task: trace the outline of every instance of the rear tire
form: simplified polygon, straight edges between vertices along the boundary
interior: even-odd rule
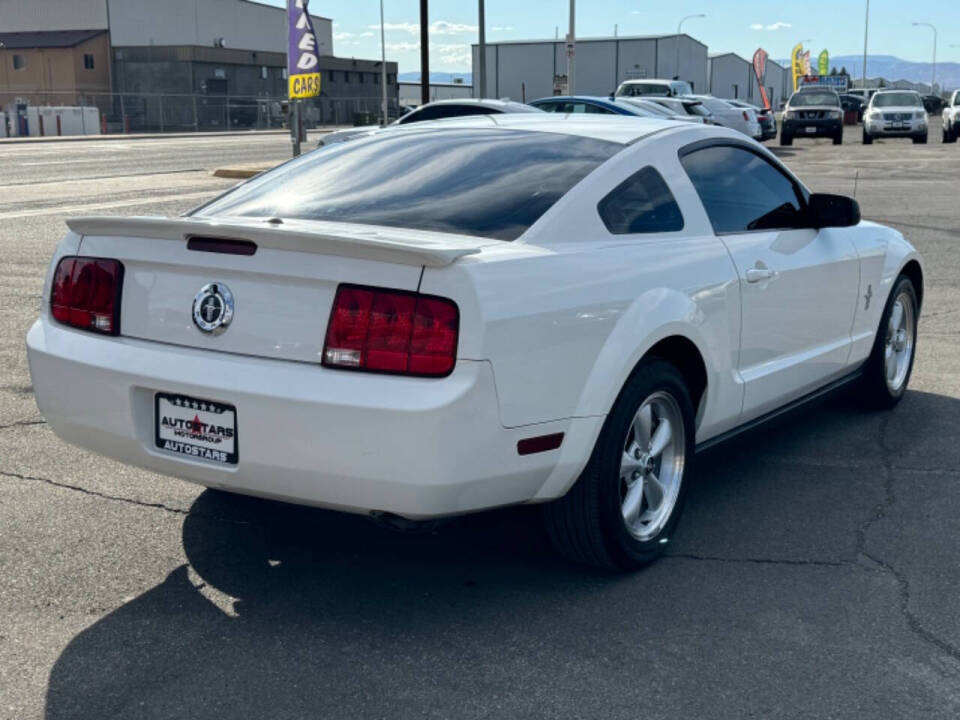
[[[913,138],[913,144],[928,144],[928,134],[922,134],[924,135],[917,136]]]
[[[895,283],[885,306],[871,354],[864,367],[864,374],[861,384],[861,400],[865,406],[877,409],[889,409],[899,403],[909,383],[915,357],[919,304],[913,283],[906,275],[900,275]]]
[[[863,136],[863,141],[862,139],[864,145],[872,145],[874,140],[872,136],[864,129]]]
[[[943,128],[943,142],[946,144],[952,144],[957,142],[957,131],[953,128]]]
[[[793,142],[793,137],[781,132],[780,141],[780,146],[792,146]]]
[[[658,359],[651,359],[641,364],[627,382],[605,422],[589,462],[578,480],[565,496],[544,506],[545,525],[553,545],[560,554],[573,562],[616,570],[635,570],[653,561],[665,551],[681,515],[692,470],[695,431],[693,406],[683,378],[674,365]]]
[[[841,130],[841,133],[833,137],[833,144],[836,145],[842,145],[843,141],[843,135]]]

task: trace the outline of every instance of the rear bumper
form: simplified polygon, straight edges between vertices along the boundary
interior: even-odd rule
[[[411,518],[439,517],[564,494],[586,461],[602,418],[573,419],[511,429],[501,426],[492,367],[485,361],[459,361],[453,374],[441,381],[335,371],[311,364],[246,357],[123,338],[108,338],[63,328],[45,316],[36,322],[27,335],[28,356],[38,406],[55,433],[66,441],[117,460],[215,488],[355,512],[385,511]],[[239,440],[239,463],[230,467],[174,455],[154,447],[154,397],[157,392],[171,392],[235,405]],[[566,433],[561,449],[522,457],[517,453],[517,440],[559,432]]]

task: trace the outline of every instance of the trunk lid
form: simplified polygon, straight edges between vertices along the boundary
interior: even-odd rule
[[[72,230],[82,235],[80,255],[121,260],[125,270],[121,305],[120,332],[122,336],[197,348],[294,361],[320,363],[330,308],[338,285],[345,283],[417,291],[423,267],[442,267],[500,241],[432,232],[309,221],[218,220],[207,218],[88,218],[67,221]],[[234,305],[230,326],[206,332],[194,318],[195,305],[203,305],[199,293],[214,284],[222,300],[227,289]],[[208,251],[210,247],[225,247],[236,248],[253,254],[235,254]]]

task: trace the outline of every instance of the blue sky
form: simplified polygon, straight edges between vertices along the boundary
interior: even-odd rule
[[[612,35],[616,23],[621,35],[673,33],[684,15],[704,13],[707,18],[687,20],[683,30],[708,45],[711,52],[734,51],[748,58],[762,45],[774,58],[788,57],[793,46],[800,41],[815,54],[826,47],[833,56],[862,54],[865,0],[675,0],[668,2],[649,0],[579,0],[577,18],[577,36]],[[914,21],[932,22],[939,30],[938,61],[960,61],[960,5],[950,0],[871,0],[870,54],[894,55],[912,61],[929,61],[932,56],[932,30],[911,26]],[[487,41],[552,38],[558,25],[561,37],[566,34],[569,0],[486,0]],[[432,71],[470,71],[469,44],[476,41],[477,3],[473,0],[430,0]],[[334,46],[337,56],[379,58],[379,0],[310,0],[311,13],[334,19]],[[385,0],[387,58],[399,62],[401,72],[419,70],[418,0]],[[275,5],[284,5],[284,0],[262,0]]]

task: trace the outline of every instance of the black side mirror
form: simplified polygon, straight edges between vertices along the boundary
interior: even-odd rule
[[[849,227],[857,225],[861,220],[861,213],[859,203],[854,199],[846,196],[826,194],[812,194],[809,199],[808,208],[808,215],[811,227],[817,229],[836,227]]]

